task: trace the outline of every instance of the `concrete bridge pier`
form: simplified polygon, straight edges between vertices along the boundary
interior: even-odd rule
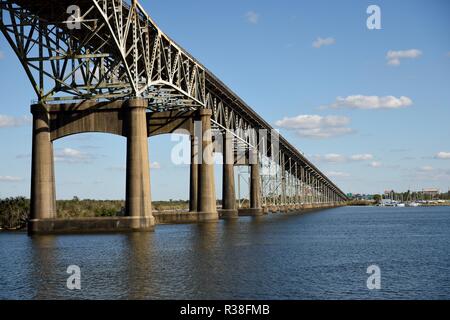
[[[256,163],[251,164],[250,190],[250,209],[254,215],[258,216],[263,214],[262,208],[261,197],[261,188],[260,167],[256,152]]]
[[[258,158],[258,154],[257,150],[250,150],[250,157],[251,161],[250,168],[250,208],[244,209],[239,210],[239,215],[244,216],[260,216],[264,214],[263,207],[262,209],[261,192],[260,167]]]
[[[128,100],[111,102],[85,101],[77,103],[44,105],[46,104],[32,105],[33,123],[32,177],[31,190],[30,217],[28,227],[28,234],[71,233],[128,231],[150,231],[154,229],[155,220],[152,214],[148,149],[147,101],[143,99],[132,99]],[[102,132],[116,134],[126,137],[127,141],[126,198],[125,212],[127,216],[81,218],[66,219],[57,217],[56,207],[54,163],[53,156],[53,141],[70,135],[84,132]]]
[[[223,168],[222,191],[222,210],[220,210],[221,218],[226,219],[233,219],[238,218],[238,211],[236,205],[235,183],[234,170],[234,161],[233,138],[230,133],[226,132],[224,137],[223,158]]]
[[[199,115],[202,127],[202,147],[201,151],[203,156],[199,165],[198,176],[198,221],[209,221],[218,220],[219,216],[216,206],[216,195],[215,190],[214,167],[213,147],[211,125],[211,119],[212,111],[209,109],[199,109]]]
[[[31,194],[29,232],[33,229],[34,225],[38,224],[44,219],[51,219],[56,218],[56,206],[55,183],[54,169],[53,146],[50,133],[50,117],[45,105],[35,105],[30,108],[33,115],[32,159],[31,182]]]
[[[198,172],[199,168],[198,147],[198,142],[196,142],[196,138],[195,134],[191,136],[191,153],[190,176],[190,188],[189,211],[193,213],[197,212],[198,206]]]
[[[125,131],[127,135],[127,152],[126,185],[126,203],[125,207],[126,215],[132,218],[131,229],[142,230],[154,229],[155,221],[152,212],[151,202],[150,179],[150,172],[148,150],[146,109],[148,105],[146,99],[129,99],[125,105],[126,111],[126,116]]]

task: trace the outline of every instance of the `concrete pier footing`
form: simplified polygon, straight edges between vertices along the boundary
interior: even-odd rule
[[[221,219],[236,219],[239,217],[238,210],[236,209],[218,209],[219,217]]]
[[[264,211],[262,207],[261,194],[261,188],[260,165],[258,159],[257,150],[251,150],[250,160],[251,158],[253,163],[250,164],[250,208],[245,208],[239,209],[239,216],[260,216],[264,214]]]
[[[264,212],[262,208],[240,208],[238,211],[239,216],[260,216],[264,215]]]
[[[250,165],[250,208],[246,212],[256,216],[263,215],[262,205],[261,198],[261,184],[260,169],[259,162]]]
[[[221,218],[226,219],[234,219],[238,218],[238,211],[236,205],[235,183],[234,170],[234,158],[233,139],[231,135],[227,131],[225,134],[223,152],[223,161],[222,194],[222,208],[219,212]]]
[[[33,219],[28,222],[28,234],[53,234],[76,233],[118,232],[141,231],[154,231],[155,219],[147,217],[100,217],[96,218],[90,218],[40,219]]]
[[[127,140],[127,157],[126,180],[126,200],[125,211],[127,216],[137,218],[145,218],[143,219],[135,219],[134,223],[140,221],[144,221],[143,229],[148,229],[148,224],[154,225],[154,219],[152,215],[150,183],[150,169],[149,164],[147,130],[146,109],[148,105],[146,100],[142,99],[130,99],[125,106],[127,110],[126,124]]]
[[[53,145],[50,133],[50,118],[46,106],[42,105],[34,105],[31,109],[33,116],[32,160],[31,181],[31,192],[30,215],[30,220],[37,219],[49,219],[56,218],[56,202],[55,183],[54,168]]]
[[[214,175],[214,168],[213,147],[211,125],[211,119],[212,111],[208,109],[199,109],[199,115],[202,126],[202,152],[203,156],[199,165],[198,180],[198,213],[199,221],[205,221],[218,220],[219,216],[216,206],[216,199]]]
[[[189,197],[189,212],[197,212],[198,206],[198,172],[199,168],[198,149],[198,143],[194,134],[191,137],[191,155],[190,174]]]

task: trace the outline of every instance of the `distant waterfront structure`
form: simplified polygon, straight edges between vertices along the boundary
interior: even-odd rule
[[[412,190],[402,191],[397,191],[386,189],[381,196],[383,200],[384,199],[395,201],[410,203],[410,202],[423,201],[446,200],[450,200],[450,189],[446,192],[441,193],[441,190],[438,188],[429,188],[423,188],[416,191]]]
[[[426,196],[434,197],[440,194],[440,190],[437,188],[423,188],[422,191],[422,193]]]
[[[393,200],[395,197],[395,191],[393,190],[386,190],[385,189],[383,198],[385,199],[389,199]]]

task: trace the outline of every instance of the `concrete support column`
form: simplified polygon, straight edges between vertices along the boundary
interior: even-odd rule
[[[208,109],[200,109],[199,114],[202,126],[202,153],[203,155],[201,163],[199,166],[198,193],[198,201],[199,221],[209,221],[218,219],[218,214],[216,206],[216,196],[215,189],[214,170],[213,147],[211,127],[211,119],[212,111]]]
[[[250,188],[250,207],[253,209],[260,209],[261,207],[261,197],[260,172],[259,163],[255,163],[257,164],[251,164],[250,167],[251,171]]]
[[[316,204],[317,202],[317,181],[315,176],[312,177],[313,181],[312,179],[313,191],[313,204]]]
[[[316,177],[315,184],[316,196],[315,200],[316,198],[316,203],[319,204],[321,202],[320,197],[321,197],[320,192],[320,184],[318,179]]]
[[[297,207],[300,203],[300,185],[299,178],[298,165],[296,162],[295,167],[295,198],[294,196],[295,201],[294,201]]]
[[[152,213],[150,183],[150,174],[148,150],[147,122],[146,115],[147,101],[144,99],[130,99],[124,104],[125,118],[125,122],[127,137],[127,157],[126,180],[126,215],[133,218],[131,228],[138,230],[149,230],[153,229],[155,222]]]
[[[286,197],[287,199],[286,190],[286,179],[285,162],[285,158],[283,153],[281,156],[281,205],[284,206],[286,205]]]
[[[190,177],[190,191],[189,212],[196,212],[198,209],[198,172],[199,168],[198,145],[195,134],[191,136],[191,154]]]
[[[325,187],[322,181],[320,181],[320,201],[321,203],[325,203],[326,202],[325,199],[325,190],[324,186]]]
[[[311,191],[310,176],[309,171],[306,171],[306,182],[307,192],[306,203],[309,204],[311,203]]]
[[[322,202],[325,203],[327,202],[327,191],[326,187],[323,183],[322,181]]]
[[[260,171],[260,167],[257,150],[250,150],[254,153],[253,155],[254,163],[250,164],[250,208],[253,212],[253,215],[262,215],[263,213],[262,209],[261,196],[261,184]]]
[[[303,166],[299,169],[301,169],[301,175],[300,182],[301,180],[300,191],[300,204],[304,204],[305,200],[305,191],[306,193],[305,186],[305,182],[306,184],[304,172],[304,168]]]
[[[308,182],[309,190],[308,203],[311,204],[313,204],[313,200],[314,192],[311,173],[312,172],[308,171],[308,178],[309,184]]]
[[[229,132],[225,132],[224,136],[223,157],[223,168],[222,191],[222,209],[221,214],[222,218],[230,219],[231,218],[238,218],[238,212],[236,206],[235,184],[234,173],[234,160],[233,137]]]
[[[322,184],[320,180],[319,179],[317,183],[318,193],[318,203],[323,203],[323,191]]]
[[[30,224],[32,224],[33,220],[50,219],[56,218],[56,206],[55,183],[54,168],[53,149],[53,145],[50,134],[50,117],[45,105],[32,105],[31,110],[33,117],[32,161],[31,182]],[[29,232],[34,229],[29,227]]]
[[[313,203],[316,204],[319,202],[318,199],[318,182],[316,176],[313,177],[314,194],[314,198]]]

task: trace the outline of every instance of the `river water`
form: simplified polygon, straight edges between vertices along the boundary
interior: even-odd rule
[[[254,218],[246,217],[234,222],[223,221],[198,225],[159,225],[154,233],[86,235],[43,236],[28,237],[24,232],[0,232],[0,299],[395,299],[450,299],[450,207],[389,208],[371,207],[343,207],[302,214],[280,214]],[[66,285],[69,265],[79,265],[81,273],[81,290],[69,290]],[[374,265],[380,268],[381,289],[369,290],[367,286],[367,267]]]

